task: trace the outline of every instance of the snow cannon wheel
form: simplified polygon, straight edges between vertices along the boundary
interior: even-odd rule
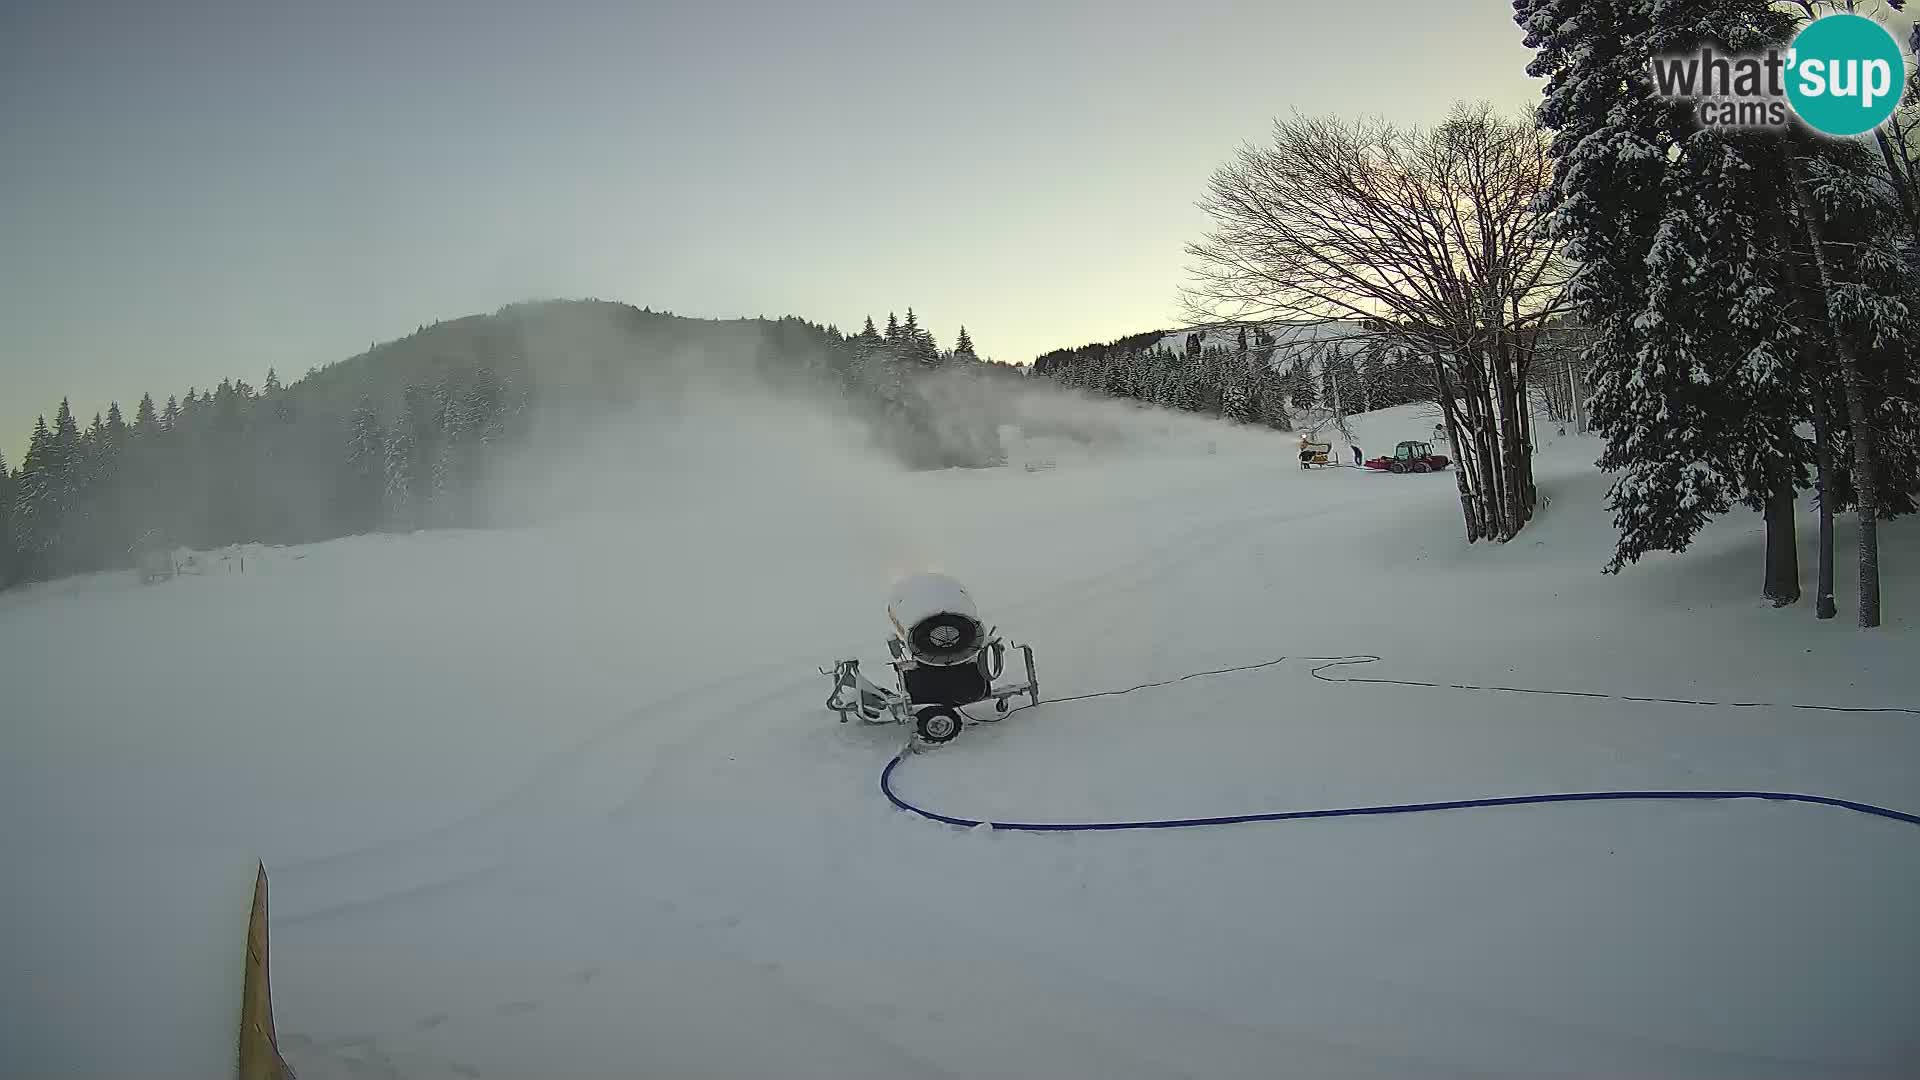
[[[952,741],[961,732],[962,720],[956,711],[946,706],[929,706],[919,710],[916,716],[916,731],[919,737],[928,743],[941,744]]]

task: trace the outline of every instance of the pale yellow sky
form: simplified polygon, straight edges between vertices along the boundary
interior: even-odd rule
[[[794,314],[847,327],[912,305],[945,345],[964,321],[982,352],[1005,361],[1173,323],[1185,245],[1207,225],[1193,205],[1217,163],[1291,109],[1429,122],[1460,98],[1521,107],[1538,96],[1507,0],[1287,4],[1202,0],[1181,4],[985,2],[937,7],[860,1],[823,6],[732,0],[676,9],[588,2],[264,5],[200,0],[158,6],[76,0],[0,10],[0,187],[0,325],[0,446],[16,465],[34,417],[70,394],[80,415],[237,376],[258,384],[273,365],[284,381],[426,323],[534,296],[594,296],[700,316]]]

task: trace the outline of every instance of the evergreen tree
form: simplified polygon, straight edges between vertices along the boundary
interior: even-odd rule
[[[241,404],[244,396],[231,380],[223,379],[212,399],[214,411],[213,422],[216,429],[225,432],[231,432],[239,429],[242,425]]]
[[[953,355],[955,359],[967,362],[978,362],[979,358],[975,352],[973,343],[964,325],[960,327]]]
[[[22,473],[44,471],[51,451],[52,436],[45,419],[44,415],[37,417],[35,427],[30,438],[29,448],[22,466]]]
[[[467,493],[474,424],[470,409],[470,399],[465,389],[456,384],[450,372],[442,381],[436,395],[436,409],[439,425],[439,446],[434,459],[431,496],[437,507],[436,520],[444,524],[457,523],[464,520],[463,502]]]
[[[1808,322],[1825,349],[1808,370],[1816,389],[1839,388],[1832,396],[1817,395],[1816,432],[1831,441],[1822,455],[1828,466],[1821,485],[1823,518],[1829,511],[1827,495],[1848,497],[1857,512],[1858,624],[1865,628],[1880,625],[1878,519],[1913,511],[1920,498],[1920,384],[1914,377],[1917,335],[1914,285],[1902,254],[1904,218],[1870,152],[1856,142],[1815,138],[1796,131],[1787,146],[1788,169],[1803,245],[1795,245],[1796,269]],[[1823,617],[1831,611],[1831,530],[1822,528],[1820,610]]]
[[[68,399],[63,398],[56,415],[51,447],[53,456],[48,460],[48,467],[55,472],[64,472],[79,461],[80,433]]]
[[[16,580],[18,559],[11,530],[11,519],[13,504],[14,481],[3,453],[0,453],[0,588],[5,588]]]
[[[59,553],[62,545],[70,536],[81,498],[84,463],[81,436],[69,401],[63,398],[56,417],[46,468],[47,479],[37,512],[43,532],[43,540],[49,552],[54,553],[53,566],[63,573],[74,560]]]
[[[434,403],[425,390],[417,386],[407,386],[403,392],[401,415],[388,447],[390,456],[393,451],[393,440],[403,430],[406,436],[404,442],[410,456],[405,476],[407,495],[411,504],[401,516],[405,528],[421,528],[427,524],[423,510],[432,497],[432,472],[439,453],[440,431]]]
[[[1277,373],[1263,366],[1256,372],[1254,390],[1257,413],[1256,422],[1268,427],[1283,430],[1291,429],[1293,422],[1286,406],[1284,387]]]
[[[1153,403],[1166,410],[1180,408],[1181,396],[1181,376],[1183,365],[1180,357],[1169,348],[1158,353],[1154,376]]]
[[[123,563],[132,540],[130,533],[131,521],[127,508],[127,471],[130,467],[131,428],[127,425],[118,402],[110,403],[102,430],[98,453],[97,476],[101,539],[106,557],[114,564]]]
[[[1224,419],[1243,423],[1250,422],[1252,418],[1252,398],[1247,392],[1245,380],[1240,378],[1230,378],[1222,385],[1222,397],[1221,414]]]
[[[919,326],[915,312],[910,306],[904,321],[899,328],[897,347],[905,359],[924,367],[937,365],[939,359],[938,350],[931,334]]]
[[[1192,352],[1176,370],[1175,406],[1186,411],[1199,411],[1204,407],[1205,395],[1202,354]]]
[[[413,528],[416,522],[415,446],[412,426],[403,419],[387,436],[384,446],[384,482],[383,497],[387,518],[391,527],[404,531]]]
[[[1649,262],[1655,234],[1666,211],[1663,194],[1667,156],[1683,135],[1677,112],[1646,93],[1647,44],[1653,27],[1651,5],[1619,0],[1582,5],[1569,0],[1524,0],[1516,3],[1516,18],[1527,32],[1526,44],[1537,51],[1528,74],[1549,79],[1538,119],[1552,134],[1555,179],[1548,197],[1555,207],[1554,226],[1564,238],[1576,269],[1568,289],[1577,317],[1593,331],[1585,363],[1615,373],[1607,380],[1614,425],[1624,432],[1634,402],[1626,369],[1646,338],[1637,321],[1652,290]],[[1615,562],[1691,533],[1727,505],[1726,494],[1707,471],[1677,457],[1670,463],[1685,476],[1634,480],[1634,487],[1660,482],[1689,507],[1694,518],[1678,525],[1672,537],[1627,536],[1646,531],[1645,514],[1615,522],[1623,537]],[[1676,374],[1689,382],[1690,364]]]
[[[883,339],[886,345],[897,348],[901,341],[901,327],[894,313],[890,312],[888,317]]]
[[[1309,359],[1303,357],[1295,361],[1289,371],[1286,381],[1291,388],[1291,402],[1293,409],[1304,412],[1316,408],[1319,402],[1319,398]]]
[[[170,396],[160,419],[160,428],[165,431],[174,431],[179,427],[182,415],[182,408],[177,397]]]
[[[1675,0],[1655,6],[1633,0],[1521,0],[1515,7],[1537,56],[1529,72],[1550,80],[1539,118],[1554,134],[1553,220],[1577,266],[1569,288],[1578,318],[1594,332],[1584,362],[1592,367],[1591,421],[1608,442],[1600,464],[1620,473],[1608,497],[1620,535],[1610,572],[1652,550],[1684,550],[1703,523],[1737,503],[1764,512],[1769,538],[1765,594],[1782,604],[1799,596],[1792,503],[1814,453],[1797,428],[1815,417],[1816,392],[1805,363],[1813,338],[1826,337],[1845,352],[1847,334],[1831,335],[1824,318],[1796,311],[1795,249],[1814,246],[1795,239],[1789,147],[1776,134],[1698,128],[1687,104],[1656,99],[1645,79],[1650,56],[1691,50],[1706,42],[1737,53],[1785,44],[1795,23],[1763,0]],[[1836,142],[1825,154],[1846,154]]]
[[[476,372],[468,389],[466,415],[472,440],[480,447],[490,446],[501,438],[506,420],[507,401],[505,384],[491,368],[483,367]]]
[[[386,439],[371,397],[363,397],[349,421],[349,438],[347,452],[347,472],[343,496],[345,525],[349,532],[365,531],[377,526],[387,487],[387,462]]]
[[[15,571],[30,575],[44,571],[57,520],[52,511],[54,503],[54,473],[50,464],[58,457],[54,437],[43,415],[37,418],[26,456],[13,485],[9,530],[20,559]]]
[[[150,530],[158,530],[161,538],[165,536],[162,508],[166,505],[167,493],[162,489],[166,474],[164,459],[169,450],[167,435],[151,395],[143,394],[132,425],[127,429],[125,458],[120,471],[121,482],[117,492],[124,526],[129,544]]]

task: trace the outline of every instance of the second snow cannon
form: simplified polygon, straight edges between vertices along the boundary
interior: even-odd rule
[[[962,706],[991,700],[1002,715],[1009,710],[1009,699],[1024,696],[1036,705],[1040,700],[1032,650],[1028,645],[1009,645],[981,620],[971,595],[957,580],[942,574],[924,573],[906,577],[893,586],[886,612],[894,633],[887,641],[895,676],[893,689],[871,682],[861,674],[858,659],[840,660],[830,672],[835,682],[825,705],[845,722],[856,716],[869,723],[912,723],[919,738],[930,743],[947,743],[959,734],[963,721]],[[1007,648],[1018,649],[1024,661],[1025,681],[1000,684]]]

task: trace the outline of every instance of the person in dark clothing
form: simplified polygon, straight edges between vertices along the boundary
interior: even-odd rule
[[[1356,445],[1350,445],[1353,457],[1355,466],[1358,467],[1363,465],[1363,457],[1361,449]]]

